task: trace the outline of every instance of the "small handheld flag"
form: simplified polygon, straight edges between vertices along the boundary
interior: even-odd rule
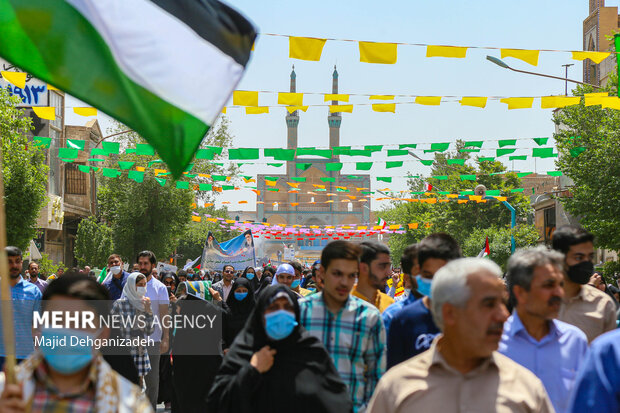
[[[487,235],[485,242],[485,246],[478,255],[477,258],[483,258],[489,255],[490,255],[490,249],[488,237]]]

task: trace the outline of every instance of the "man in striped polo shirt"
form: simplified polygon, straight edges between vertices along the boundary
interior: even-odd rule
[[[301,323],[309,332],[323,342],[343,380],[348,386],[355,412],[364,411],[385,368],[386,363],[385,352],[386,337],[379,310],[372,305],[350,294],[359,271],[360,247],[352,243],[344,241],[335,241],[328,244],[322,252],[318,277],[323,281],[323,291],[300,300]]]

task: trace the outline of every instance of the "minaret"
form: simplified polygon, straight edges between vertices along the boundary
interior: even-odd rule
[[[339,133],[341,122],[341,114],[338,112],[328,114],[329,134],[329,142],[330,148],[340,146],[340,138]],[[332,94],[338,94],[338,73],[335,66],[334,66],[332,86]],[[331,105],[338,105],[338,101],[332,101]]]
[[[287,149],[296,149],[298,145],[298,133],[299,115],[297,111],[286,115],[287,133]],[[290,92],[295,94],[296,90],[296,74],[294,70],[294,64],[290,76]],[[287,162],[287,174],[290,176],[295,176],[295,162]]]

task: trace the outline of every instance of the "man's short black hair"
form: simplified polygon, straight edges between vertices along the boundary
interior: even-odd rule
[[[337,240],[328,243],[322,251],[320,261],[323,268],[327,269],[332,260],[343,259],[360,262],[361,248],[356,244],[346,241]]]
[[[232,269],[234,273],[235,269],[234,266],[230,264],[227,264],[223,266],[222,271],[226,270],[227,267],[233,268]]]
[[[186,277],[187,279],[188,274],[186,270],[180,269],[182,270],[178,270],[177,275],[176,273],[177,277]],[[163,278],[162,279],[163,281]]]
[[[303,268],[302,263],[296,260],[293,260],[288,263],[288,264],[292,266],[296,272],[297,271],[302,272],[303,270]]]
[[[552,248],[565,254],[568,252],[571,246],[594,241],[594,236],[581,227],[571,226],[568,225],[557,228],[552,237]]]
[[[13,246],[7,246],[6,248],[5,246],[5,251],[9,257],[14,257],[16,256],[23,257],[22,251],[17,247]]]
[[[387,246],[378,242],[370,241],[366,241],[359,244],[362,250],[360,261],[369,265],[372,261],[376,259],[379,254],[385,254],[390,255],[390,251]]]
[[[426,260],[430,258],[442,259],[448,262],[461,257],[462,255],[461,249],[458,243],[453,237],[446,233],[435,233],[429,235],[418,243],[418,265],[421,267]]]
[[[147,257],[152,265],[156,265],[157,262],[155,254],[151,251],[147,250],[144,250],[137,255],[136,262],[137,263],[139,262],[139,258],[143,257]]]
[[[418,244],[412,244],[404,249],[400,260],[402,272],[406,274],[414,276],[418,274],[411,274],[411,270],[418,259]]]
[[[84,275],[76,274],[71,271],[66,274],[50,282],[44,291],[42,297],[42,306],[44,310],[46,305],[46,301],[55,296],[61,296],[84,300],[86,303],[96,311],[98,315],[106,315],[109,311],[109,294],[106,288],[95,280]]]

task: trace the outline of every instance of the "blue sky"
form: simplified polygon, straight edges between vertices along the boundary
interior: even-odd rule
[[[230,0],[230,4],[250,18],[263,33],[376,41],[515,48],[582,50],[582,23],[588,12],[588,0],[451,1],[443,0],[421,1],[334,1]],[[399,46],[397,64],[385,65],[360,63],[357,43],[327,41],[320,63],[288,59],[288,39],[284,37],[259,36],[253,56],[238,89],[288,91],[291,65],[295,64],[298,92],[330,93],[333,64],[338,66],[341,93],[479,96],[534,96],[563,94],[565,82],[518,74],[500,68],[485,60],[487,54],[499,57],[499,50],[469,50],[466,59],[426,58],[424,47]],[[541,110],[539,101],[535,101],[533,109],[507,110],[505,104],[490,100],[486,109],[462,107],[457,103],[443,103],[438,108],[415,105],[398,105],[396,114],[374,112],[368,107],[356,107],[353,114],[343,114],[340,145],[353,145],[446,142],[461,138],[473,140],[551,136],[554,130],[550,110]],[[286,147],[285,109],[272,107],[271,113],[264,115],[246,115],[242,109],[229,109],[228,114],[236,147]],[[299,146],[328,147],[327,108],[310,108],[300,115]],[[538,66],[534,67],[515,59],[507,58],[506,62],[517,68],[561,76],[565,76],[562,64],[573,63],[568,76],[581,81],[581,62],[573,61],[569,53],[541,52]],[[411,162],[407,168],[386,170],[373,166],[372,176],[404,175],[409,171],[419,175],[431,170]],[[554,170],[553,161],[538,161],[537,171]],[[276,95],[261,95],[259,105],[276,104]],[[534,164],[523,161],[514,168],[525,171],[534,170]],[[305,104],[322,104],[322,96],[305,97]],[[243,195],[236,191],[235,199],[256,199],[251,192]],[[83,124],[84,119],[70,115],[68,123]],[[404,179],[395,181],[390,187],[404,189]],[[352,103],[368,103],[367,98],[352,98]],[[284,169],[268,168],[271,174],[283,173]],[[247,166],[243,172],[256,173],[256,169]],[[523,147],[532,147],[532,141],[522,143]],[[354,172],[352,167],[345,167],[344,173]],[[608,5],[617,5],[618,1],[608,1]],[[100,114],[103,125],[108,124]]]

